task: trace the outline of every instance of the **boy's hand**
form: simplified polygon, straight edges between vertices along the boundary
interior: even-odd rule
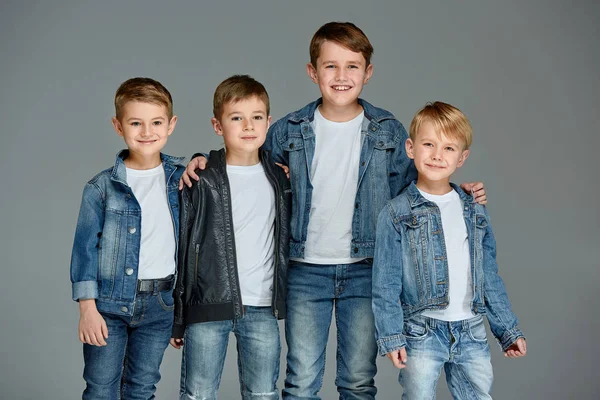
[[[406,347],[402,347],[401,349],[393,351],[385,355],[392,361],[392,362],[395,367],[399,369],[405,368],[406,366],[407,358]]]
[[[184,341],[183,338],[171,338],[170,341],[171,346],[175,348],[175,349],[179,349],[184,345]]]
[[[521,337],[514,343],[509,347],[505,353],[505,357],[512,358],[517,358],[525,356],[527,351],[526,348],[526,341],[525,339]]]
[[[464,192],[472,195],[477,203],[483,205],[487,204],[487,198],[483,183],[481,182],[467,182],[469,183],[464,183],[460,185]]]
[[[104,346],[107,344],[105,340],[108,336],[108,331],[106,323],[101,314],[97,311],[95,299],[79,300],[80,308],[80,319],[78,331],[79,335],[79,340],[83,343],[96,346]]]
[[[284,165],[280,163],[274,163],[283,169],[286,174],[286,175],[288,179],[290,178],[289,167]]]
[[[199,179],[198,175],[195,172],[196,169],[204,170],[206,168],[207,160],[204,156],[198,156],[198,157],[191,159],[181,177],[179,183],[179,190],[183,190],[184,184],[191,188],[192,185],[192,179],[198,181]]]

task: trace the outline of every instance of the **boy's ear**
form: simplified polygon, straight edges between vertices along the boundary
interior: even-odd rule
[[[461,155],[459,161],[457,165],[457,168],[461,168],[468,157],[470,153],[470,150],[466,149],[468,150],[464,150]]]
[[[211,123],[216,134],[220,136],[224,135],[223,134],[222,127],[220,122],[217,118],[213,117],[212,119],[211,117]]]
[[[309,62],[306,66],[307,73],[311,80],[316,84],[318,84],[318,77],[317,72],[314,66]]]
[[[371,79],[373,72],[373,64],[369,64],[368,68],[367,66],[365,73],[366,71],[365,78],[363,84],[367,84],[370,79]]]
[[[113,127],[115,131],[118,135],[122,137],[124,136],[122,126],[120,122],[116,117],[117,116],[113,116],[111,120]]]
[[[272,121],[272,116],[269,115],[267,121],[267,129],[269,129]]]
[[[174,115],[169,122],[169,124],[168,135],[170,136],[173,132],[175,128],[176,124],[178,120],[178,117]]]
[[[405,147],[407,154],[410,159],[414,159],[414,144],[411,138],[408,138],[405,143]]]

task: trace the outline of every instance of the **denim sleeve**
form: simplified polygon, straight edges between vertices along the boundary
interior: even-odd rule
[[[398,121],[394,119],[394,130],[400,138],[398,146],[394,151],[390,158],[390,162],[389,169],[390,173],[389,177],[391,193],[391,198],[393,198],[400,194],[402,190],[408,186],[412,182],[417,179],[417,172],[413,160],[408,157],[405,148],[405,143],[408,135],[403,125]]]
[[[401,237],[394,226],[390,212],[389,202],[381,211],[378,218],[376,236],[373,265],[372,294],[372,306],[374,315],[376,331],[376,339],[380,354],[385,355],[406,346],[406,339],[402,333],[404,322],[403,312],[400,302],[400,294],[402,290],[402,250]]]
[[[513,312],[511,306],[504,283],[498,272],[498,265],[496,259],[496,243],[487,211],[484,206],[480,206],[487,220],[487,224],[483,239],[483,260],[484,282],[484,297],[488,321],[492,332],[498,341],[504,352],[519,338],[524,336],[518,326],[518,322],[517,318]]]
[[[270,151],[273,161],[288,166],[289,163],[286,152],[283,149],[280,142],[280,138],[283,133],[283,129],[285,129],[288,123],[282,119],[271,125],[268,131],[265,142],[262,147],[264,149]]]
[[[80,210],[76,228],[71,260],[70,273],[70,277],[72,284],[72,296],[73,300],[77,301],[81,299],[94,299],[98,298],[99,249],[103,230],[104,220],[104,207],[103,194],[100,188],[95,184],[88,182],[84,188]]]
[[[181,192],[180,205],[180,220],[179,243],[177,270],[177,279],[175,289],[173,292],[174,302],[174,320],[171,337],[176,338],[182,338],[185,331],[186,325],[184,316],[185,314],[186,282],[195,279],[195,277],[189,277],[188,265],[189,261],[188,257],[190,244],[192,243],[191,232],[199,204],[199,196],[192,196],[193,193],[197,193],[197,183],[194,182],[192,188],[185,186]]]

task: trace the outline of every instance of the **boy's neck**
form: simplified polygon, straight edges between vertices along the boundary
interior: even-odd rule
[[[147,155],[141,155],[130,151],[128,156],[124,161],[127,168],[139,170],[146,170],[150,169],[155,168],[162,164],[162,161],[160,157],[160,153],[158,153],[146,156]]]
[[[426,179],[421,176],[419,176],[416,184],[417,188],[426,193],[433,195],[444,195],[452,191],[453,189],[449,182],[449,178],[444,180],[436,181],[431,181]]]
[[[260,161],[258,151],[249,152],[230,150],[226,149],[225,155],[227,165],[240,166],[250,166],[258,164]]]
[[[336,122],[346,122],[351,120],[358,116],[363,110],[357,99],[357,101],[351,105],[337,106],[323,102],[319,107],[319,111],[323,117],[329,121]]]

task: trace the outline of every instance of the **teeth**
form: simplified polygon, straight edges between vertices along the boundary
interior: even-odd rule
[[[339,90],[342,91],[349,90],[350,88],[350,86],[333,86],[334,91],[335,90]]]

